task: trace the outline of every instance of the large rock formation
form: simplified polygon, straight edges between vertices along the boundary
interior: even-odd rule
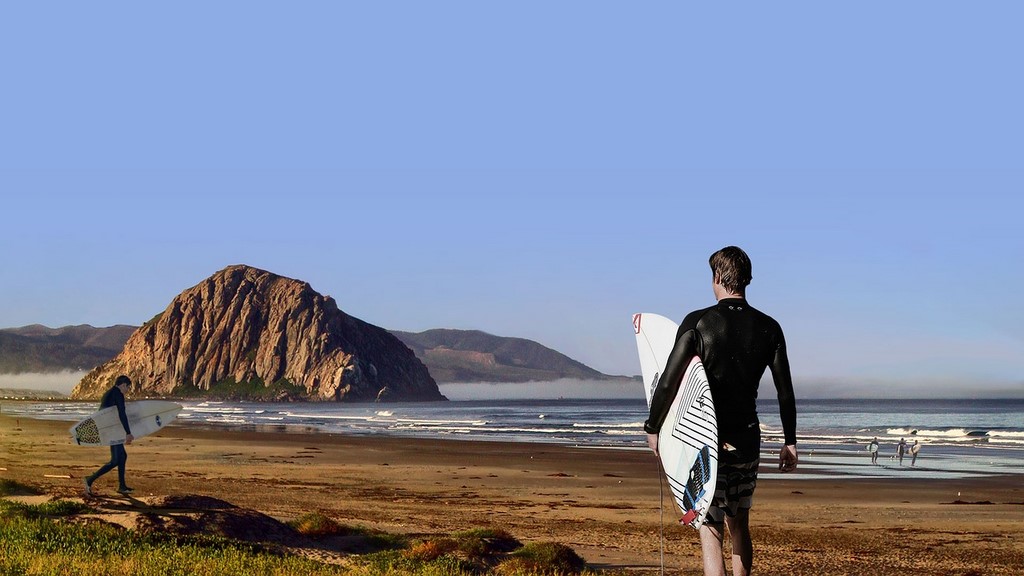
[[[426,368],[404,344],[387,331],[341,312],[333,299],[316,293],[308,284],[240,264],[226,268],[174,298],[165,311],[132,333],[120,354],[85,376],[72,393],[75,398],[98,398],[121,373],[131,376],[137,396],[192,397],[205,395],[225,398],[298,399],[345,401],[392,400],[445,400]]]

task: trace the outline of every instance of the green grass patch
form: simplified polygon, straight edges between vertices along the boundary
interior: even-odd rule
[[[193,383],[187,383],[177,386],[172,396],[181,397],[222,400],[243,401],[272,401],[284,398],[303,398],[307,397],[306,389],[300,385],[294,384],[284,377],[268,385],[259,377],[240,382],[231,377],[216,383],[208,389],[201,388]]]
[[[73,516],[80,514],[92,512],[92,508],[83,503],[64,500],[55,500],[39,504],[30,504],[8,501],[0,501],[0,517],[15,517],[27,519],[44,518],[55,518]]]
[[[528,544],[512,553],[509,559],[499,565],[496,572],[503,575],[522,574],[539,574],[546,575],[577,574],[583,571],[586,564],[584,560],[570,548],[561,544],[549,542],[542,542]]]
[[[329,517],[319,512],[313,512],[305,515],[288,523],[300,534],[315,539],[320,540],[332,538],[336,540],[344,538],[344,542],[334,542],[342,551],[352,553],[368,553],[386,550],[402,549],[408,547],[408,539],[403,536],[341,524]]]
[[[444,555],[428,560],[407,554],[403,551],[395,550],[390,550],[352,558],[350,569],[350,574],[361,576],[472,576],[481,573],[476,567],[469,563],[449,555]]]
[[[220,538],[175,536],[166,534],[143,534],[106,524],[14,516],[0,518],[0,555],[3,559],[0,575],[48,575],[86,574],[128,576],[133,575],[192,575],[227,576],[256,574],[277,575],[308,575],[312,576],[346,574],[345,568],[320,563],[300,557],[271,553],[256,545],[245,544]]]
[[[0,576],[87,574],[119,576],[150,575],[248,576],[254,574],[274,576],[313,576],[347,574],[359,576],[473,576],[488,574],[533,576],[578,574],[584,567],[584,561],[569,548],[555,543],[522,544],[507,532],[499,529],[476,529],[410,543],[406,537],[344,525],[321,513],[309,513],[289,523],[300,533],[320,542],[324,548],[352,552],[343,566],[327,564],[288,553],[286,549],[204,535],[185,535],[159,531],[139,532],[80,515],[96,512],[82,503],[60,500],[34,505],[0,500]],[[352,543],[365,550],[343,550]]]
[[[349,528],[340,524],[334,520],[321,513],[309,513],[288,523],[298,532],[303,535],[315,538],[319,538],[331,536],[346,535],[350,532]]]

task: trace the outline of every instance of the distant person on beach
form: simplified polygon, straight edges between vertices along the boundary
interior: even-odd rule
[[[911,466],[915,466],[917,457],[920,450],[920,444],[918,440],[915,440],[913,446],[909,449],[912,456],[912,461]]]
[[[759,382],[766,368],[770,368],[777,393],[786,444],[780,452],[779,469],[786,473],[795,470],[798,462],[796,443],[796,404],[783,331],[775,320],[750,306],[745,299],[745,289],[752,277],[750,259],[739,247],[731,246],[714,253],[710,259],[716,305],[689,313],[678,329],[674,347],[653,395],[649,417],[644,425],[650,448],[657,453],[658,433],[678,390],[686,368],[693,356],[699,356],[704,366],[716,409],[720,445],[718,477],[715,495],[700,533],[705,575],[724,575],[723,546],[724,529],[727,525],[731,536],[733,575],[749,575],[752,566],[753,549],[749,525],[749,513],[756,484],[761,438],[756,403]]]
[[[908,446],[904,438],[901,438],[897,446],[897,455],[899,462],[900,466],[902,466],[904,456],[907,450]]]
[[[116,467],[118,471],[119,485],[118,492],[124,494],[131,494],[134,490],[127,486],[125,479],[127,453],[124,445],[110,445],[111,460],[96,471],[84,479],[85,495],[93,496],[92,484],[99,478]],[[125,375],[119,375],[114,384],[103,396],[100,403],[100,409],[116,406],[120,421],[127,435],[124,444],[130,444],[135,439],[131,432],[125,409],[125,398],[124,394],[128,392],[132,383],[129,377]]]
[[[868,449],[871,455],[871,462],[873,465],[877,465],[877,461],[879,448],[879,444],[876,436],[868,445]]]

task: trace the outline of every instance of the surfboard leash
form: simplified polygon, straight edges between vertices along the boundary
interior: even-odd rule
[[[656,456],[657,466],[657,471],[659,482],[659,517],[660,563],[660,575],[664,576],[665,570],[665,561],[664,557],[665,553],[664,522],[664,473],[661,458]]]

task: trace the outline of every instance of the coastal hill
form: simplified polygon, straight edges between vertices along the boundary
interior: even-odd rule
[[[309,284],[244,265],[229,266],[175,297],[163,312],[133,332],[120,352],[112,359],[89,372],[72,391],[73,398],[98,398],[120,373],[130,375],[138,390],[155,396],[176,397],[202,396],[232,399],[356,401],[377,400],[425,401],[445,399],[421,361],[391,333],[342,312],[333,299],[315,292]]]
[[[598,380],[621,378],[606,375],[545,346],[527,339],[495,336],[484,332],[472,330],[435,329],[417,333],[393,331],[428,367],[433,377],[440,382],[513,382],[550,381],[564,378]]]
[[[68,326],[60,328],[49,328],[37,324],[23,327],[0,330],[0,373],[47,373],[67,370],[80,371],[90,369],[112,358],[117,354],[136,327],[121,325],[104,328],[95,328],[88,325]]]

